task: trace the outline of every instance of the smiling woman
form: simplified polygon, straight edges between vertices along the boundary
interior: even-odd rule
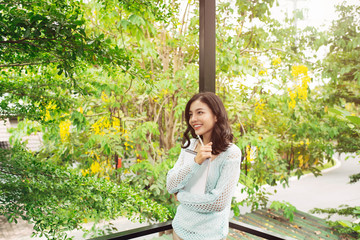
[[[225,239],[228,233],[228,220],[230,212],[231,201],[240,172],[241,152],[239,148],[232,143],[233,135],[228,120],[227,114],[223,104],[219,97],[212,93],[207,92],[194,95],[189,101],[186,106],[185,113],[187,128],[184,134],[182,151],[174,167],[168,172],[167,181],[167,188],[170,193],[175,194],[175,198],[180,202],[173,223],[174,235],[174,239],[203,239],[216,240]],[[188,185],[192,183],[197,175],[209,166],[206,179],[205,193],[189,191]],[[189,150],[195,151],[196,155],[190,155],[185,153]],[[193,138],[190,139],[189,132]],[[200,136],[197,141],[196,136]]]

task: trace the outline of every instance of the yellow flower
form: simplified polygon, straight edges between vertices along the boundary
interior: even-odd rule
[[[299,65],[295,66],[292,66],[292,70],[291,72],[292,76],[297,77],[301,75],[305,75],[304,76],[308,74],[308,68],[304,65]]]
[[[299,155],[298,157],[299,163],[299,167],[302,167],[304,163],[303,155]]]
[[[54,111],[57,107],[56,104],[54,104],[51,100],[51,103],[50,101],[46,107],[45,107],[46,109],[45,116],[44,120],[47,121],[51,120],[52,119],[50,111],[51,112],[53,109]]]
[[[52,100],[51,103],[50,101],[46,107],[47,110],[55,110],[57,108],[56,104],[52,103],[54,102]]]
[[[60,130],[60,137],[62,142],[64,142],[68,141],[70,134],[70,130],[71,122],[70,120],[67,120],[60,122],[59,126]]]
[[[83,113],[83,109],[84,108],[80,107],[78,108],[78,112]]]
[[[263,69],[265,70],[261,70],[259,73],[260,76],[268,74],[267,73],[267,69]]]
[[[85,176],[89,174],[89,170],[85,170],[81,169],[81,172],[83,176]]]
[[[262,110],[264,109],[265,103],[263,103],[263,99],[261,99],[255,103],[255,113],[257,114],[261,114]]]
[[[167,89],[162,89],[162,91],[164,94],[165,96],[168,92],[168,90]]]
[[[307,93],[308,85],[311,80],[311,79],[308,75],[308,69],[306,66],[302,65],[298,65],[296,66],[292,66],[291,74],[293,77],[296,83],[297,95],[300,100],[306,100],[307,98]],[[294,98],[296,97],[292,98],[290,106],[293,107],[294,105],[293,99],[296,99]]]
[[[290,90],[292,89],[288,88],[288,90],[290,97],[290,101],[288,103],[289,108],[294,109],[296,105],[296,101],[295,99],[297,95],[297,94],[294,90],[294,92]]]
[[[46,109],[45,118],[45,119],[43,120],[48,121],[52,119],[50,112],[47,110]]]
[[[104,129],[109,129],[111,125],[109,119],[106,117],[102,117],[96,122],[92,125],[92,128],[95,134],[100,135],[105,135]]]
[[[302,100],[306,100],[307,98],[307,85],[303,86],[305,85],[301,86],[297,88],[298,90],[298,98]]]
[[[105,92],[103,90],[101,97],[102,101],[105,102],[109,102],[109,98]]]
[[[251,145],[247,145],[246,148],[246,152],[247,156],[246,157],[249,162],[253,161],[255,158],[255,149],[254,151],[252,147],[249,146]]]
[[[90,169],[92,173],[95,173],[100,172],[101,168],[99,163],[96,161],[94,161],[91,166]]]
[[[292,109],[294,109],[296,105],[296,101],[291,100],[288,104],[288,107]]]
[[[279,57],[277,58],[273,58],[272,61],[272,65],[276,66],[281,64],[281,58]]]

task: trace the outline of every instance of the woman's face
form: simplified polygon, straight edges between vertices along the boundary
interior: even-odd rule
[[[207,104],[204,103],[199,100],[195,100],[190,106],[189,117],[189,122],[190,126],[194,129],[196,134],[198,135],[202,135],[204,139],[210,140],[212,131],[217,120],[216,116],[214,115],[212,111]]]

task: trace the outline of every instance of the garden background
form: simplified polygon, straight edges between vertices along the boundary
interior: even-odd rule
[[[2,119],[19,118],[18,127],[11,130],[10,149],[0,149],[0,213],[11,222],[20,217],[33,223],[35,233],[50,238],[66,238],[65,231],[81,228],[81,223],[124,216],[135,221],[164,221],[173,217],[177,206],[165,189],[166,174],[176,160],[180,150],[184,121],[184,110],[187,100],[198,90],[199,64],[199,14],[197,1],[183,1],[63,0],[8,0],[0,3],[0,114]],[[236,215],[240,205],[247,205],[255,209],[268,205],[268,193],[262,190],[263,185],[287,185],[289,177],[309,172],[318,175],[324,164],[333,163],[333,153],[360,153],[360,120],[359,115],[360,93],[360,4],[341,4],[336,7],[338,16],[325,31],[314,27],[297,28],[297,21],[305,16],[300,9],[280,20],[271,15],[270,8],[277,4],[275,0],[253,1],[217,1],[216,92],[223,100],[228,111],[235,139],[243,154],[240,183],[248,197],[240,202],[233,202],[232,206]],[[33,133],[42,134],[42,148],[35,152],[30,151],[22,139]],[[349,214],[359,215],[359,208],[347,208]],[[356,182],[360,175],[352,175],[350,180]],[[356,224],[350,229],[360,232]]]

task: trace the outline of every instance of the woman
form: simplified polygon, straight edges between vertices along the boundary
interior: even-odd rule
[[[228,120],[227,114],[221,99],[213,93],[206,92],[197,94],[192,97],[187,104],[185,110],[185,116],[187,128],[184,134],[182,149],[178,160],[173,168],[168,172],[167,179],[167,188],[170,193],[175,194],[175,198],[180,202],[172,225],[174,230],[173,239],[196,240],[218,240],[225,239],[228,233],[228,228],[231,202],[240,172],[241,151],[236,145],[232,144],[233,136]],[[205,193],[192,193],[185,190],[187,184],[196,174],[208,158],[210,161],[210,165],[207,175]],[[184,158],[186,149],[194,150],[196,153],[191,161]]]

